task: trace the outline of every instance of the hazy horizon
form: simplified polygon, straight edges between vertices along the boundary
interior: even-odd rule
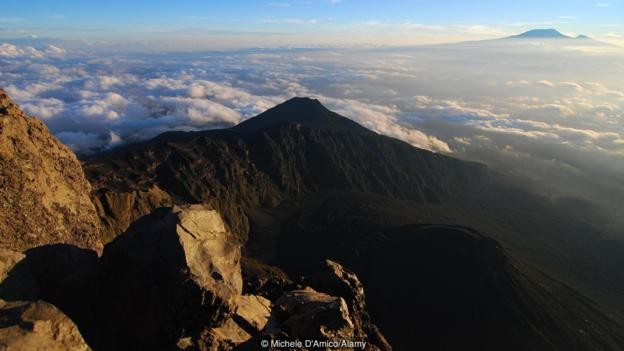
[[[517,3],[446,1],[433,3],[424,1],[377,1],[327,0],[285,1],[233,1],[217,4],[191,0],[172,3],[164,1],[109,1],[102,3],[66,1],[62,4],[40,1],[5,1],[0,19],[0,40],[42,38],[71,41],[76,45],[97,47],[102,46],[137,50],[187,50],[231,48],[291,46],[351,46],[356,45],[393,46],[444,43],[498,38],[536,28],[555,28],[572,36],[583,34],[613,44],[623,45],[622,1],[560,1],[542,2],[533,0]]]

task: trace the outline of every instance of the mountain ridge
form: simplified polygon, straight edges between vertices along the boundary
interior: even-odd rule
[[[622,244],[583,220],[584,214],[561,211],[545,197],[530,193],[482,165],[419,149],[399,140],[371,132],[353,132],[293,122],[293,115],[285,114],[271,119],[276,122],[241,131],[235,128],[197,132],[174,132],[164,134],[148,142],[125,148],[82,163],[93,186],[92,196],[104,228],[106,240],[111,240],[136,219],[158,207],[184,203],[206,203],[221,212],[234,233],[256,249],[249,251],[269,259],[275,251],[275,231],[281,221],[294,211],[310,211],[306,204],[319,193],[343,194],[337,199],[354,194],[368,194],[381,197],[377,200],[411,219],[406,224],[418,222],[460,224],[472,227],[500,241],[523,259],[544,269],[551,275],[568,283],[600,301],[607,301],[613,311],[622,312],[617,291],[624,291],[622,272],[615,268],[623,261],[616,253]],[[380,210],[371,216],[393,218],[393,214]],[[301,100],[306,104],[318,105],[315,101]],[[395,205],[397,201],[403,203],[405,210]],[[596,267],[590,273],[584,267]],[[553,259],[552,251],[557,252],[557,260]],[[260,224],[270,218],[266,226]]]
[[[294,99],[268,112],[241,129],[169,134],[140,145],[131,146],[83,163],[92,187],[91,197],[104,230],[100,239],[107,243],[100,258],[94,250],[76,247],[71,239],[30,248],[22,253],[2,249],[0,298],[14,300],[40,299],[55,305],[75,322],[88,344],[96,350],[175,349],[255,349],[262,338],[368,340],[369,350],[391,350],[408,350],[420,347],[431,349],[528,350],[620,350],[624,344],[621,325],[602,309],[602,305],[565,286],[568,276],[543,274],[505,248],[519,249],[518,242],[561,260],[573,269],[583,265],[591,267],[596,278],[609,278],[614,292],[618,290],[618,246],[543,204],[542,199],[505,185],[484,167],[420,149],[403,142],[368,131],[308,99]],[[14,168],[29,170],[29,162],[16,162]],[[30,133],[21,133],[15,142],[28,141]],[[597,264],[611,261],[606,272]],[[601,262],[590,260],[597,252]],[[526,231],[517,232],[516,222]]]

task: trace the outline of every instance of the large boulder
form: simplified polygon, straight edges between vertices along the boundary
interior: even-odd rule
[[[89,351],[89,347],[85,342],[75,324],[53,305],[42,301],[30,302],[6,302],[0,299],[0,349],[9,351]]]
[[[136,348],[161,349],[181,344],[191,344],[208,330],[222,326],[237,311],[237,301],[242,292],[242,281],[240,265],[241,245],[226,228],[218,212],[198,205],[159,210],[138,221],[124,234],[118,237],[105,248],[101,261],[99,300],[107,302],[100,305],[98,313],[100,321],[111,324],[115,338],[127,349]]]
[[[0,247],[20,251],[46,244],[62,243],[70,244],[100,252],[102,248],[99,230],[99,222],[95,208],[89,197],[90,186],[85,177],[80,164],[73,152],[54,137],[40,120],[27,116],[0,88]]]

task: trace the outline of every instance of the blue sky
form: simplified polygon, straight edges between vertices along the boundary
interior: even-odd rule
[[[201,36],[214,38],[206,45],[225,46],[262,46],[253,43],[272,45],[379,44],[384,45],[428,43],[490,38],[534,28],[557,28],[564,32],[577,34],[582,33],[614,42],[621,42],[624,31],[624,1],[538,1],[532,0],[519,2],[483,1],[419,1],[327,0],[181,1],[122,1],[118,0],[100,1],[28,1],[4,0],[0,17],[0,38],[10,38],[32,36],[68,39],[102,39],[118,41],[144,40],[175,41]]]

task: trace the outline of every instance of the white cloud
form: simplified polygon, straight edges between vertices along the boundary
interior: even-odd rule
[[[52,98],[47,99],[40,99],[36,101],[36,104],[31,103],[27,103],[22,105],[23,110],[29,114],[39,117],[43,119],[49,119],[57,115],[63,111],[64,107],[63,101]]]
[[[560,85],[571,88],[577,91],[583,91],[584,89],[581,85],[575,82],[571,82],[567,81],[569,82],[561,82]]]
[[[268,50],[152,55],[116,55],[113,60],[100,55],[52,52],[15,46],[0,46],[2,65],[0,77],[8,92],[30,113],[40,116],[62,140],[78,151],[102,150],[120,144],[149,138],[169,130],[197,130],[226,127],[253,116],[293,96],[315,96],[328,107],[380,133],[401,139],[416,146],[487,163],[502,170],[555,180],[565,170],[573,169],[587,179],[624,179],[624,86],[617,73],[624,69],[622,52],[594,52],[566,51],[548,46],[495,43],[470,43],[459,45],[376,50],[353,48],[314,50]],[[382,30],[391,23],[370,23],[372,30]],[[422,27],[415,23],[402,23],[408,34],[412,27]],[[444,34],[449,28],[427,28]],[[507,158],[518,158],[521,162],[508,162]]]
[[[547,80],[539,80],[541,81],[537,81],[536,84],[547,87],[554,87],[555,85],[556,84],[551,81]]]
[[[35,48],[30,46],[20,47],[12,44],[6,43],[0,43],[0,57],[8,57],[12,58],[21,57],[27,57],[35,59],[41,59],[45,57],[49,57],[62,56],[66,54],[65,50],[59,47],[51,45],[47,46],[44,50],[39,50]]]

